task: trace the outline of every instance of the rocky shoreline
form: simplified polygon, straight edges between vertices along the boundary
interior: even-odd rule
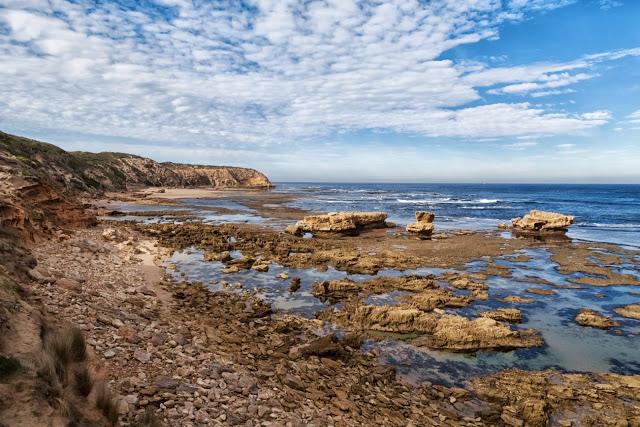
[[[416,232],[385,223],[382,215],[316,218],[319,229],[336,223],[340,233],[325,233],[320,239],[304,236],[307,225],[292,235],[277,227],[246,224],[206,224],[186,211],[181,213],[184,223],[155,224],[94,219],[104,211],[92,195],[79,203],[62,190],[43,184],[28,184],[9,173],[0,177],[9,184],[1,214],[0,324],[0,425],[149,425],[188,426],[463,425],[640,425],[640,377],[631,375],[570,373],[558,370],[532,371],[506,370],[470,377],[458,387],[425,380],[414,386],[398,377],[395,366],[383,363],[375,347],[361,345],[392,336],[419,349],[456,353],[499,352],[546,346],[541,331],[526,327],[527,307],[566,289],[639,285],[628,266],[637,266],[638,252],[613,245],[574,242],[558,236],[505,238],[497,232],[450,231],[432,235],[432,218],[424,212],[415,218],[423,225]],[[325,307],[310,318],[274,309],[256,289],[243,285],[242,273],[262,274],[291,296],[306,292]],[[576,323],[622,336],[638,316],[637,304],[628,304],[604,313],[584,309],[574,315]],[[215,196],[237,201],[283,220],[301,219],[305,213],[282,206],[291,196],[266,193],[217,192]],[[172,271],[171,255],[194,250],[202,254],[198,262],[219,265],[221,276],[239,275],[239,281],[205,281],[189,280],[185,272]],[[512,263],[529,263],[532,250],[544,249],[567,280],[562,283],[519,274]],[[160,196],[173,190],[154,189],[106,196],[111,200],[144,201],[145,206],[168,203]],[[286,270],[340,273],[342,278],[310,281],[286,274]],[[494,289],[496,278],[522,284],[524,293]],[[478,303],[490,303],[492,310],[468,311]],[[147,215],[166,215],[168,211],[147,209]],[[391,298],[383,304],[372,303],[371,297]],[[438,273],[420,272],[427,267]]]
[[[616,425],[625,420],[636,426],[639,419],[640,378],[636,377],[574,375],[570,377],[557,372],[530,373],[506,371],[484,378],[475,378],[466,390],[426,384],[416,388],[397,381],[392,367],[380,365],[374,353],[358,351],[361,336],[357,333],[341,337],[317,335],[321,322],[272,313],[269,307],[249,293],[213,293],[196,283],[174,283],[157,266],[170,249],[130,227],[122,226],[105,233],[105,228],[83,229],[45,241],[32,251],[39,264],[34,273],[39,278],[28,285],[30,299],[41,305],[47,315],[78,325],[87,337],[88,350],[98,376],[104,378],[116,397],[120,424],[131,425],[148,420],[169,425],[445,425],[545,425],[550,422],[566,425],[577,419],[600,425]],[[429,281],[419,283],[403,285],[405,289],[430,288]],[[585,412],[575,419],[578,405]],[[598,393],[589,393],[595,383]],[[3,418],[12,413],[4,410]],[[383,283],[372,288],[388,286]]]

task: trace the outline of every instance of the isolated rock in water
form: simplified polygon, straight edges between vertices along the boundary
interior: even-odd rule
[[[529,213],[522,217],[514,218],[512,220],[512,224],[514,228],[530,231],[565,231],[567,227],[573,223],[574,217],[558,213],[535,210],[531,210]]]
[[[471,320],[462,316],[438,313],[434,312],[426,313],[419,309],[393,306],[359,306],[351,316],[351,320],[355,326],[365,330],[400,333],[416,333],[421,335],[411,341],[414,345],[460,352],[471,352],[479,350],[509,350],[517,348],[538,347],[545,343],[534,329],[514,330],[504,324],[489,318],[483,317]]]
[[[515,308],[499,308],[492,311],[488,311],[480,313],[480,317],[485,317],[493,319],[499,321],[505,321],[513,323],[520,323],[522,320],[522,314],[520,310]]]
[[[526,291],[533,294],[544,296],[555,295],[556,293],[554,290],[541,288],[533,287],[529,288],[527,288]]]
[[[483,317],[472,320],[456,315],[443,315],[437,322],[436,327],[431,334],[425,335],[414,340],[414,344],[435,349],[441,349],[459,352],[470,352],[480,350],[509,350],[519,348],[539,347],[545,344],[538,332],[532,329],[513,330],[508,326],[489,318]]]
[[[327,234],[356,235],[364,229],[377,228],[387,228],[385,221],[388,215],[383,212],[335,212],[324,215],[314,215],[305,217],[294,225],[287,227],[286,231],[291,234],[300,236],[307,232],[317,235]]]
[[[239,267],[235,265],[230,265],[232,266],[227,266],[222,269],[221,272],[226,274],[237,273],[240,271]]]
[[[251,267],[253,270],[261,272],[266,272],[269,270],[269,266],[270,262],[266,260],[257,260]]]
[[[640,320],[640,304],[633,304],[625,306],[616,308],[614,310],[618,315],[629,318],[633,319]]]
[[[291,293],[295,292],[300,289],[301,285],[301,280],[299,277],[296,277],[292,278],[290,285],[288,289]]]
[[[575,318],[576,323],[582,326],[592,327],[602,329],[608,329],[620,325],[614,321],[609,317],[603,315],[595,311],[589,309],[583,308]]]
[[[429,238],[433,232],[434,227],[433,222],[435,216],[432,212],[424,211],[415,211],[416,222],[408,224],[406,228],[407,232],[416,234],[423,238]]]
[[[347,279],[342,280],[324,281],[314,283],[312,287],[312,294],[317,297],[324,297],[328,296],[337,297],[345,297],[350,293],[355,293],[359,292],[361,288],[358,283]]]
[[[532,304],[536,301],[534,299],[521,297],[516,295],[512,295],[501,298],[500,297],[499,301],[510,303],[521,304]]]

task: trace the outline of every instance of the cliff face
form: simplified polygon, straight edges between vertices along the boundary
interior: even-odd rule
[[[96,162],[83,170],[84,178],[94,186],[100,188],[122,190],[129,186],[135,185],[181,187],[249,188],[271,188],[272,184],[265,175],[253,169],[236,167],[191,165],[171,163],[159,163],[149,159],[136,156],[115,154],[107,162]],[[78,155],[85,155],[85,153],[78,153]]]
[[[190,165],[171,163],[160,163],[150,159],[123,153],[102,153],[68,152],[52,145],[0,132],[0,157],[17,165],[23,177],[33,177],[56,186],[63,186],[68,190],[91,191],[114,191],[125,190],[131,186],[152,186],[191,187],[202,186],[220,188],[268,188],[273,186],[265,175],[253,169],[236,167]]]
[[[265,175],[253,169],[230,167],[199,166],[157,162],[147,158],[119,153],[103,153],[67,152],[53,145],[0,132],[0,256],[7,255],[1,244],[4,238],[13,238],[17,235],[31,240],[36,232],[49,230],[61,225],[86,225],[95,222],[95,218],[85,213],[84,207],[78,201],[78,195],[98,193],[104,191],[121,191],[133,186],[157,186],[178,187],[205,186],[217,188],[268,188],[273,186]]]

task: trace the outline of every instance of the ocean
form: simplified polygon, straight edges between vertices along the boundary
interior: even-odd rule
[[[419,184],[277,183],[275,191],[303,195],[290,206],[322,212],[348,210],[381,211],[387,212],[390,220],[400,224],[411,223],[415,210],[430,210],[436,214],[435,229],[471,229],[475,230],[494,229],[497,225],[534,209],[559,212],[575,216],[575,223],[567,235],[576,239],[609,242],[636,247],[640,246],[640,185],[540,184]]]

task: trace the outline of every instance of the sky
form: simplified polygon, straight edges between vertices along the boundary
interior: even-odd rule
[[[640,182],[640,0],[400,0],[378,1],[336,0],[146,0],[134,1],[36,0],[0,0],[0,130],[50,142],[69,150],[130,152],[162,161],[255,167],[275,181],[411,182]]]

